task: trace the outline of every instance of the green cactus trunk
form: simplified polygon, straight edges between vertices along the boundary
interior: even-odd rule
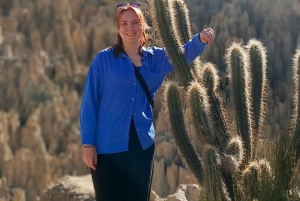
[[[222,175],[220,171],[221,159],[215,147],[211,146],[207,146],[204,150],[203,158],[203,162],[205,165],[205,184],[204,188],[206,189],[206,200],[212,200],[210,201],[217,200],[230,200],[227,191],[223,182],[223,180]]]
[[[154,0],[150,2],[152,3],[151,7],[153,16],[153,21],[156,27],[158,27],[159,33],[167,50],[168,55],[170,58],[172,63],[176,70],[175,72],[179,74],[180,82],[183,86],[187,87],[189,83],[193,80],[192,74],[189,68],[189,64],[181,47],[181,44],[179,43],[180,39],[175,33],[176,33],[172,24],[173,20],[171,12],[175,12],[171,8],[167,0]]]
[[[211,115],[209,109],[210,107],[208,103],[208,99],[207,98],[205,89],[199,84],[195,82],[192,82],[187,92],[189,105],[190,108],[191,118],[196,129],[199,138],[202,145],[209,144],[213,144],[215,140],[215,138],[214,134],[212,130],[211,119],[210,120]]]
[[[170,23],[172,23],[175,34],[176,35],[178,36],[179,41],[177,41],[181,44],[184,44],[190,40],[192,36],[192,34],[190,22],[189,17],[189,13],[188,9],[185,4],[184,1],[180,0],[170,0],[169,3],[171,9],[172,7],[173,12],[171,12],[172,18],[173,19],[175,19]]]
[[[253,110],[253,117],[254,127],[253,134],[251,139],[252,141],[251,146],[252,156],[251,160],[255,160],[257,149],[257,142],[259,137],[260,139],[262,132],[265,117],[266,95],[267,86],[266,69],[266,53],[265,49],[262,44],[258,41],[253,39],[248,42],[247,48],[249,51],[250,60],[252,77],[252,90]]]
[[[259,192],[258,186],[259,172],[259,168],[257,162],[252,162],[243,172],[242,176],[243,178],[243,184],[245,195],[245,200],[250,200],[248,201],[257,200],[258,190]]]
[[[253,158],[251,150],[251,147],[253,128],[251,112],[251,76],[249,66],[249,61],[248,56],[245,52],[243,48],[238,44],[234,43],[228,50],[226,54],[226,61],[231,80],[231,92],[233,95],[233,100],[235,108],[236,121],[239,134],[242,138],[244,143],[245,149],[245,159],[244,164],[246,164]]]
[[[167,101],[170,119],[173,132],[175,140],[181,151],[189,167],[197,179],[200,184],[203,184],[204,180],[203,169],[202,164],[199,157],[195,151],[188,137],[185,126],[181,100],[179,87],[174,83],[169,83],[165,90],[165,100]]]
[[[258,184],[259,188],[258,200],[270,201],[274,200],[274,199],[270,197],[270,193],[268,192],[272,192],[274,189],[274,182],[273,173],[270,165],[269,162],[263,159],[262,159],[258,161],[259,171],[259,180]]]
[[[228,156],[232,156],[235,160],[237,164],[236,165],[236,166],[240,166],[242,163],[244,153],[243,150],[243,145],[239,137],[233,137],[235,138],[231,138],[225,151]],[[230,172],[234,173],[236,171],[230,170]],[[238,167],[232,167],[236,169]],[[225,165],[229,165],[231,164],[227,164]]]
[[[174,19],[172,22],[173,29],[178,40],[179,40],[179,44],[184,44],[188,42],[191,38],[192,37],[192,33],[189,16],[189,12],[188,9],[183,0],[170,0],[169,3],[171,9],[175,11],[171,12],[171,18]],[[191,64],[190,66],[192,73],[192,75],[195,79],[200,76],[200,72],[199,72],[202,66],[202,62],[201,62],[200,58],[196,58]]]
[[[224,150],[227,146],[230,138],[230,133],[228,129],[228,118],[227,113],[223,105],[220,100],[217,90],[217,89],[219,85],[219,77],[217,71],[214,66],[210,63],[206,63],[204,67],[203,74],[203,81],[204,85],[207,90],[207,96],[209,100],[210,106],[210,113],[214,115],[211,116],[211,122],[213,122],[212,126],[214,130],[214,132],[216,136],[217,143],[220,149],[224,152]]]

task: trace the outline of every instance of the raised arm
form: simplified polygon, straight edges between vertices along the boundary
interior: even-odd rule
[[[202,54],[203,50],[204,51],[207,44],[212,44],[214,40],[214,31],[210,28],[205,28],[207,29],[203,29],[200,33],[195,35],[192,39],[182,46],[184,47],[185,53],[187,57],[188,62],[191,63],[193,62],[195,58]]]

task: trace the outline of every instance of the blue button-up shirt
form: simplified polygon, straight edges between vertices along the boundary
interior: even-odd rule
[[[113,48],[100,51],[93,60],[86,78],[80,114],[80,128],[82,140],[82,144],[88,144],[96,146],[97,153],[100,154],[114,153],[128,150],[128,146],[130,123],[132,116],[135,124],[137,133],[143,149],[146,149],[152,145],[154,140],[155,132],[152,120],[152,109],[141,86],[136,78],[134,70],[133,64],[129,57],[123,53],[116,59],[113,54]],[[164,48],[152,47],[148,48],[143,48],[142,55],[140,72],[145,80],[153,98],[156,92],[161,85],[165,77],[174,68],[171,64]],[[199,39],[199,34],[197,34],[187,43],[183,45],[189,64],[204,51],[206,44],[201,43]]]

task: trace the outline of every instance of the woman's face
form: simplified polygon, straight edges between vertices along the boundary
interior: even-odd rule
[[[135,44],[139,45],[139,40],[142,34],[142,26],[140,22],[138,17],[135,12],[131,10],[126,10],[128,11],[125,11],[120,15],[118,27],[118,32],[121,37],[124,44],[124,45],[129,44]]]

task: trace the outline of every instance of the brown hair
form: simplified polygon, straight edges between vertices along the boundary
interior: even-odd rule
[[[129,5],[123,8],[119,8],[117,11],[115,20],[116,20],[117,27],[119,28],[119,19],[121,14],[126,11],[131,10],[135,12],[142,26],[142,34],[140,40],[139,48],[138,50],[140,55],[142,55],[142,47],[146,44],[147,40],[147,35],[145,31],[145,30],[149,28],[149,27],[146,22],[145,18],[142,12],[139,8],[135,8]],[[117,43],[114,45],[113,46],[115,49],[113,51],[115,57],[119,57],[118,56],[123,50],[123,42],[121,37],[118,33]]]

